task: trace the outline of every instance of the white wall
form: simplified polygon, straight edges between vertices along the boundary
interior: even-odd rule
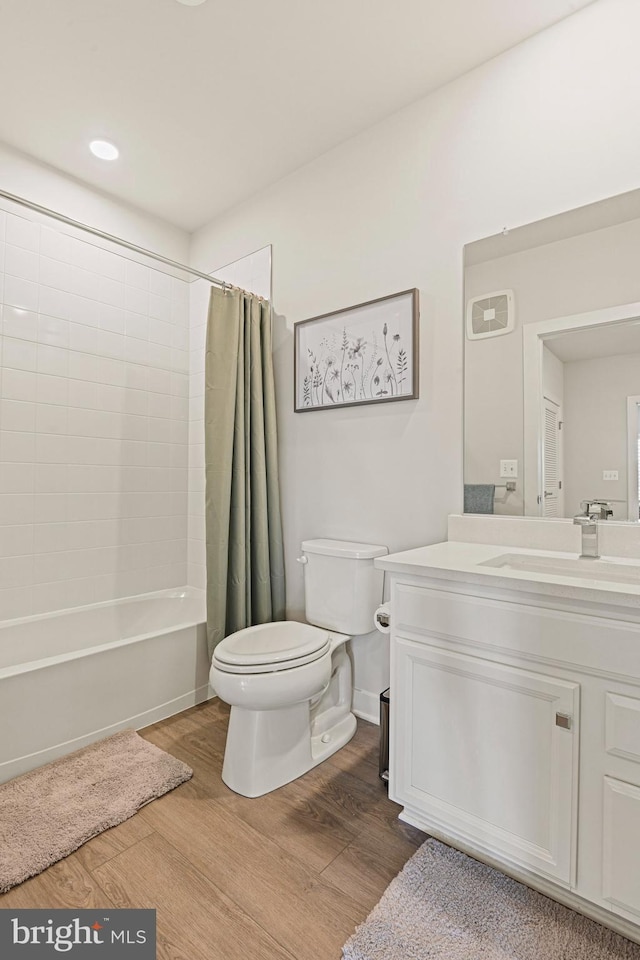
[[[564,363],[565,479],[565,516],[572,516],[580,511],[580,501],[584,499],[599,499],[610,501],[614,510],[613,519],[627,520],[627,397],[640,395],[640,354],[613,356]],[[618,470],[619,480],[603,480],[604,470]]]
[[[123,248],[96,243],[89,237],[6,201],[0,204],[0,620],[185,584],[187,572],[188,349],[188,288],[185,281],[123,255]],[[10,169],[2,166],[1,186],[149,247],[163,248],[170,256],[184,256],[186,236],[95,194],[36,164],[12,155]]]
[[[602,0],[319,158],[194,235],[191,261],[201,267],[232,261],[250,250],[273,242],[273,300],[277,315],[275,354],[279,409],[289,612],[302,616],[301,576],[295,559],[301,539],[320,535],[386,543],[392,551],[445,538],[447,515],[462,505],[462,247],[470,241],[638,186],[640,164],[640,134],[633,120],[640,110],[640,69],[636,39],[640,30],[640,7],[635,0]],[[292,326],[296,321],[414,286],[421,289],[421,393],[420,400],[295,415],[292,411]],[[357,654],[356,685],[376,693],[384,687],[387,651],[384,639],[376,637]]]
[[[543,345],[543,358],[542,367],[543,389],[543,396],[562,408],[564,403],[564,366],[561,360],[545,345]]]
[[[523,392],[522,369],[522,334],[518,310],[519,297],[516,301],[517,327],[511,332],[497,337],[465,342],[464,478],[466,483],[501,483],[499,466],[501,459],[517,460],[518,474],[515,491],[497,490],[494,505],[495,513],[501,515],[522,515],[524,510],[523,487]],[[499,287],[487,287],[483,281],[480,288],[488,292]],[[471,268],[478,272],[484,264]],[[467,269],[465,277],[471,272]]]

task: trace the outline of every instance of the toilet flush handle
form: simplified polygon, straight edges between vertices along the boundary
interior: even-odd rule
[[[301,564],[306,564],[308,563],[308,559],[306,556],[303,556],[296,558],[296,561]]]

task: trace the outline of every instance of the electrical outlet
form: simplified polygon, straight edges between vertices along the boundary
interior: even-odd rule
[[[500,460],[500,478],[518,478],[518,460]]]
[[[616,470],[604,470],[602,479],[605,481],[607,480],[616,481],[619,479],[619,472]]]

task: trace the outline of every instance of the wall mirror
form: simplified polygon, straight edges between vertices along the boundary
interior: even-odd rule
[[[601,503],[602,517],[639,522],[640,382],[640,193],[639,189],[468,244],[464,252],[465,335],[464,512],[537,517],[571,517],[584,511],[585,501]]]

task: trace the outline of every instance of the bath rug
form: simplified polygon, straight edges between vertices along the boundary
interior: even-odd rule
[[[428,839],[393,881],[369,916],[343,948],[343,960],[640,960],[640,946],[606,928],[453,849],[433,839]]]
[[[94,836],[130,818],[144,805],[190,779],[193,773],[188,766],[142,738],[133,730],[125,730],[0,785],[0,894],[4,892],[68,855]]]

